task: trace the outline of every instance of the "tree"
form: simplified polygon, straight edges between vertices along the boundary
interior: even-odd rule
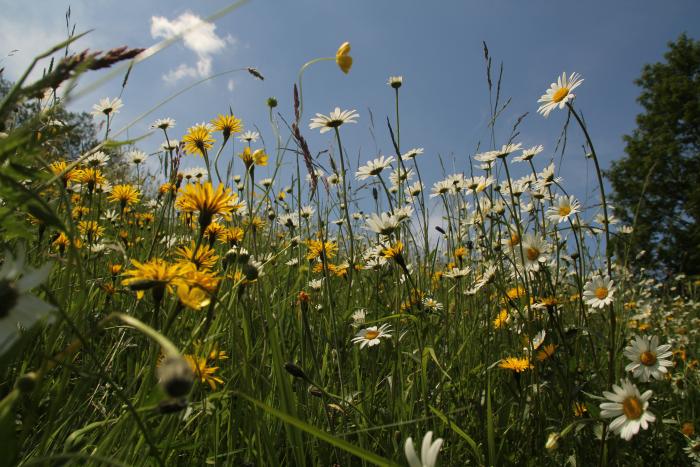
[[[634,82],[643,89],[638,101],[645,111],[636,117],[637,127],[632,134],[624,136],[626,157],[612,163],[611,169],[606,174],[615,190],[612,197],[619,217],[635,227],[629,238],[629,254],[636,255],[645,250],[646,254],[641,257],[638,264],[659,271],[674,273],[700,274],[700,229],[698,222],[700,215],[700,43],[682,34],[675,42],[671,42],[664,62],[645,65],[640,78]],[[627,246],[618,241],[615,246],[619,256]]]

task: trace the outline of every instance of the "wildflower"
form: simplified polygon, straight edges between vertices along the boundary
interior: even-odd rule
[[[383,248],[381,254],[384,258],[389,259],[394,259],[398,262],[401,262],[400,258],[402,254],[404,247],[402,241],[397,241],[396,243],[387,247]]]
[[[68,171],[68,164],[62,160],[49,164],[49,169],[54,176],[60,177],[63,182],[63,186],[67,186],[68,182],[76,180],[79,173],[79,171],[72,169]]]
[[[414,159],[419,155],[423,154],[425,149],[421,148],[412,148],[401,155],[402,160],[406,160],[405,161],[409,160]]]
[[[116,185],[113,187],[108,199],[110,201],[119,203],[122,211],[128,206],[135,204],[139,201],[140,194],[137,188],[131,185],[126,184],[124,185]]]
[[[222,185],[218,185],[215,191],[210,182],[208,182],[203,184],[199,183],[191,184],[186,185],[181,191],[179,196],[176,201],[176,207],[183,212],[198,212],[200,228],[203,232],[211,222],[214,215],[220,215],[227,219],[230,219],[230,214],[233,209],[233,205],[237,200],[237,195],[227,188]]]
[[[355,311],[354,311],[351,317],[353,321],[352,325],[354,326],[352,327],[358,327],[364,324],[365,323],[366,315],[366,310],[364,309],[359,309]]]
[[[336,62],[339,67],[345,74],[349,73],[353,63],[353,59],[349,54],[351,49],[350,42],[344,42],[337,50],[335,58]]]
[[[443,439],[439,438],[432,442],[433,431],[429,431],[425,435],[422,441],[420,454],[421,454],[420,460],[417,454],[411,437],[407,438],[404,444],[404,452],[410,467],[435,467],[437,459],[437,457],[443,443]]]
[[[616,289],[613,286],[613,281],[607,276],[596,276],[587,282],[584,287],[583,300],[584,298],[585,303],[594,308],[603,308],[613,302],[613,296]]]
[[[215,375],[215,374],[219,367],[210,367],[207,357],[198,357],[191,355],[185,355],[184,357],[194,374],[202,383],[207,383],[212,390],[216,390],[217,384],[223,384],[224,382],[221,378]]]
[[[310,289],[314,290],[315,291],[319,291],[321,288],[323,284],[323,278],[319,278],[321,279],[316,279],[309,281],[308,285]]]
[[[621,386],[613,385],[614,392],[603,391],[604,396],[609,402],[600,403],[601,412],[600,415],[605,418],[615,418],[610,424],[609,428],[614,432],[620,434],[621,438],[629,441],[634,435],[638,433],[640,428],[647,429],[649,423],[655,421],[655,416],[647,410],[652,391],[648,390],[641,395],[639,389],[626,378],[621,381]]]
[[[221,131],[223,136],[223,140],[227,140],[230,136],[232,134],[240,133],[243,129],[241,120],[237,118],[233,115],[224,115],[220,114],[218,117],[212,120],[211,123],[213,125],[214,131]]]
[[[106,165],[110,158],[107,154],[101,151],[97,151],[89,155],[85,160],[85,164],[90,167],[102,167]]]
[[[211,302],[211,295],[216,288],[219,282],[219,278],[206,271],[190,270],[177,279],[177,292],[178,298],[182,304],[194,310],[199,310],[204,307],[208,306]]]
[[[93,242],[103,235],[105,229],[99,225],[96,221],[89,221],[83,220],[78,223],[78,229],[82,235],[86,237],[89,243]]]
[[[670,358],[672,355],[670,344],[658,345],[658,336],[636,336],[633,342],[624,349],[624,355],[632,361],[625,368],[626,371],[632,371],[634,376],[643,382],[648,382],[652,377],[660,381],[668,371],[666,367],[672,367],[673,363]]]
[[[452,268],[444,272],[442,276],[454,279],[460,279],[467,276],[471,272],[471,268],[467,267],[463,268],[452,267]]]
[[[147,154],[142,151],[134,150],[136,151],[130,151],[127,155],[127,160],[131,163],[138,166],[140,164],[146,160],[147,156]]]
[[[257,141],[260,136],[259,132],[253,131],[246,131],[237,137],[242,142],[253,143],[257,142]]]
[[[534,146],[530,148],[523,150],[520,156],[515,157],[512,159],[512,163],[532,160],[534,156],[542,152],[544,148],[541,144],[537,146]]]
[[[542,362],[552,357],[556,351],[557,345],[552,343],[545,345],[542,349],[538,351],[536,357],[538,361]]]
[[[526,270],[531,271],[538,271],[541,263],[545,262],[547,259],[547,253],[549,249],[548,245],[542,238],[535,234],[528,234],[523,235],[522,245],[524,256],[524,265]]]
[[[439,302],[431,297],[427,297],[422,300],[423,307],[427,310],[431,312],[435,312],[440,311],[443,309],[443,304]]]
[[[212,148],[215,141],[211,135],[211,127],[206,124],[198,124],[189,128],[187,133],[183,138],[184,147],[186,152],[192,154],[197,154],[204,157],[205,152]]]
[[[379,215],[372,213],[366,221],[367,229],[381,235],[389,235],[397,229],[400,223],[398,217],[388,213],[381,213]]]
[[[557,449],[559,440],[562,436],[558,433],[550,433],[546,442],[545,447],[547,450],[552,451]]]
[[[157,129],[166,130],[175,126],[175,120],[171,118],[165,118],[163,119],[158,119],[149,127],[152,129]]]
[[[334,258],[338,250],[338,244],[334,242],[330,241],[316,240],[309,240],[307,243],[308,249],[306,259],[313,260],[317,258],[321,258],[325,260]]]
[[[252,152],[251,151],[250,147],[245,147],[242,153],[239,154],[239,156],[244,163],[247,169],[253,166],[266,166],[268,161],[268,156],[262,149],[258,149]]]
[[[51,267],[48,263],[36,269],[27,267],[26,262],[26,255],[24,245],[19,245],[16,257],[7,251],[0,272],[0,355],[7,351],[15,342],[19,336],[19,328],[28,329],[53,310],[53,306],[30,294],[29,291],[43,283],[50,273]]]
[[[196,246],[194,241],[192,241],[189,246],[182,246],[176,250],[176,255],[180,257],[182,262],[188,262],[194,265],[196,269],[211,269],[215,266],[218,259],[215,251],[206,244],[200,244],[198,248]]]
[[[575,417],[583,417],[588,411],[587,407],[584,403],[578,402],[574,402],[573,405],[573,412]]]
[[[321,134],[328,132],[333,128],[337,128],[346,123],[356,123],[356,119],[359,118],[359,114],[354,110],[345,110],[341,111],[339,107],[336,107],[334,111],[333,111],[327,116],[317,113],[316,117],[312,118],[308,128],[312,129],[319,128]]]
[[[160,385],[168,396],[177,398],[185,396],[190,390],[192,386],[194,378],[193,372],[189,363],[186,359],[178,355],[164,358],[157,366],[157,374]]]
[[[510,321],[510,314],[507,309],[501,309],[496,317],[493,321],[493,325],[495,329],[498,329],[502,327]]]
[[[542,114],[546,118],[550,112],[558,106],[561,110],[571,100],[576,97],[571,91],[580,85],[584,81],[578,73],[572,73],[568,78],[565,71],[558,79],[556,83],[552,83],[544,95],[541,96],[538,102],[543,104],[538,109],[538,113]]]
[[[382,324],[379,328],[375,326],[360,330],[352,340],[353,343],[360,344],[361,349],[367,346],[371,347],[379,344],[381,338],[392,338],[388,331],[391,331],[390,325],[386,324]]]
[[[520,373],[533,368],[533,366],[530,362],[528,358],[509,357],[500,361],[498,366],[503,369],[507,369],[512,371],[516,373]]]
[[[110,115],[118,113],[120,108],[124,106],[120,98],[116,98],[112,99],[108,98],[101,98],[99,103],[93,105],[93,111],[91,112],[94,117],[98,117],[102,115],[110,116]]]
[[[137,291],[137,297],[142,298],[145,290],[153,289],[153,295],[156,302],[160,302],[166,289],[169,293],[173,292],[173,283],[180,278],[188,269],[187,265],[179,263],[175,264],[171,264],[159,258],[155,258],[144,263],[132,259],[131,262],[134,267],[123,274],[128,277],[122,281],[122,285],[129,287],[133,290]]]
[[[401,88],[402,84],[402,80],[403,80],[402,76],[390,76],[388,79],[387,84],[391,87],[395,89]]]
[[[551,206],[547,211],[547,215],[549,220],[556,223],[566,222],[573,215],[580,211],[580,203],[572,196],[559,196],[556,205]]]
[[[430,198],[433,198],[438,196],[447,194],[453,191],[453,184],[448,180],[443,180],[435,183],[432,188]]]
[[[394,160],[393,156],[386,157],[381,155],[380,157],[368,162],[363,166],[359,167],[355,177],[359,180],[364,180],[372,176],[378,175],[385,169],[389,167]]]

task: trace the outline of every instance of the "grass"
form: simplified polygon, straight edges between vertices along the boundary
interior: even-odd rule
[[[188,141],[151,154],[147,160],[120,172],[100,163],[97,151],[125,164],[139,140],[116,140],[121,132],[109,132],[117,112],[97,109],[105,134],[97,147],[69,161],[56,149],[73,129],[47,124],[63,104],[55,91],[41,98],[41,111],[21,123],[8,120],[11,110],[36,94],[37,85],[24,83],[28,73],[0,102],[0,120],[8,122],[0,144],[3,268],[0,272],[2,347],[0,397],[1,458],[23,465],[405,465],[404,443],[430,431],[443,440],[437,460],[442,465],[680,464],[698,460],[695,426],[698,395],[697,325],[699,280],[680,276],[660,281],[654,274],[636,269],[625,253],[625,227],[614,223],[604,195],[598,205],[562,210],[560,201],[567,193],[543,154],[525,158],[517,142],[519,119],[508,139],[497,144],[495,131],[481,164],[460,167],[430,188],[420,169],[435,157],[401,147],[400,82],[393,80],[394,106],[386,135],[395,151],[392,161],[366,166],[367,178],[358,182],[343,139],[348,118],[326,119],[320,126],[332,131],[330,153],[314,158],[303,135],[307,130],[299,91],[289,126],[269,103],[273,144],[266,148],[253,139],[241,143],[251,149],[244,159],[228,154],[240,128],[185,132],[156,127],[164,141]],[[649,406],[656,420],[627,441],[612,429],[599,406],[622,377],[653,393]],[[670,344],[674,355],[648,382],[627,370],[625,351],[634,335],[659,337],[660,344]],[[550,118],[572,115],[584,137],[602,195],[604,187],[591,136],[571,100]],[[59,84],[95,68],[96,58],[50,69],[41,82]],[[493,85],[487,51],[492,129],[503,110],[500,81]],[[514,180],[510,171],[516,156],[531,173]],[[334,58],[324,58],[302,65],[297,85],[313,64]],[[614,286],[595,286],[595,277],[610,276]],[[23,290],[21,278],[36,278],[36,287]],[[200,169],[184,170],[180,162],[196,160]],[[261,166],[270,169],[272,180],[260,179]],[[627,406],[627,417],[635,420],[642,414]],[[436,231],[429,220],[441,214]],[[599,308],[585,290],[604,302]],[[370,219],[363,211],[386,216]]]

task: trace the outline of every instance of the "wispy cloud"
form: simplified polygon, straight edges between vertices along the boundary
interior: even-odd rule
[[[163,79],[169,83],[173,83],[183,78],[199,76],[203,77],[211,74],[213,60],[212,56],[221,52],[229,45],[234,45],[237,41],[230,35],[222,37],[217,34],[215,24],[204,20],[200,17],[190,12],[186,12],[172,20],[157,16],[151,17],[151,36],[155,39],[170,39],[182,33],[183,44],[197,55],[197,61],[195,66],[183,63],[163,75]]]

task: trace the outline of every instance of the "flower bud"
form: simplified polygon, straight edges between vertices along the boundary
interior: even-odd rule
[[[186,360],[180,356],[166,357],[158,368],[157,372],[159,383],[165,392],[170,396],[174,398],[178,398],[187,395],[192,387],[194,380],[194,375],[190,366]]]

